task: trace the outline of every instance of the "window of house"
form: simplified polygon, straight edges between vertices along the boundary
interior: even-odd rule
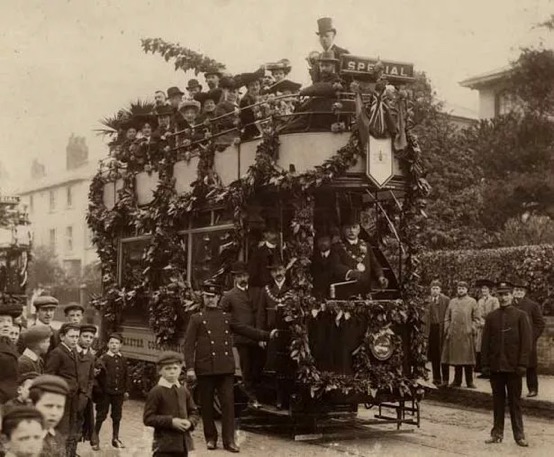
[[[56,204],[55,197],[55,191],[53,190],[52,189],[49,193],[49,210],[54,212]]]
[[[72,252],[73,250],[73,228],[72,226],[68,226],[67,228],[66,226],[66,249],[68,252]]]
[[[503,92],[498,93],[496,97],[496,115],[505,115],[511,112],[517,111],[519,107],[515,96],[511,94],[506,91],[501,91]]]
[[[67,207],[70,208],[73,206],[73,199],[72,186],[68,186],[66,190]]]
[[[49,243],[50,247],[54,250],[56,249],[56,230],[55,228],[49,230]]]

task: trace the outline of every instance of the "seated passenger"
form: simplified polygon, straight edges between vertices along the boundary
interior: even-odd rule
[[[183,97],[184,93],[177,87],[170,87],[167,92],[167,97],[169,101],[169,105],[176,111],[178,110],[182,102]]]
[[[215,109],[221,95],[221,91],[210,90],[209,92],[200,94],[200,101],[202,105],[202,109],[201,113],[198,117],[198,124],[206,123],[208,127],[214,127],[208,122],[216,116]]]
[[[266,67],[271,73],[274,79],[274,83],[279,83],[277,82],[283,81],[290,72],[292,68],[288,59],[282,59],[275,63],[268,64]]]
[[[186,100],[181,104],[180,113],[184,121],[183,130],[185,131],[177,136],[177,144],[180,146],[188,146],[193,142],[199,139],[203,139],[204,135],[200,129],[194,129],[197,124],[197,119],[200,112],[201,106],[200,102],[193,100]]]
[[[291,80],[284,79],[271,86],[267,91],[269,95],[273,94],[278,97],[289,95],[292,97],[280,98],[277,101],[277,109],[280,115],[290,115],[295,111],[296,103],[296,97],[292,95],[297,94],[301,87],[301,84],[290,81]]]
[[[217,126],[218,132],[228,132],[217,138],[217,142],[221,144],[228,145],[232,143],[234,139],[240,135],[237,128],[238,114],[239,107],[237,101],[238,100],[236,84],[234,79],[230,77],[223,77],[220,81],[220,87],[222,91],[221,100],[216,107],[215,114],[218,119],[217,122]]]

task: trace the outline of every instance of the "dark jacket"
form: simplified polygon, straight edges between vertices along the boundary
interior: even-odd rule
[[[256,327],[256,315],[257,309],[251,297],[248,289],[244,291],[235,286],[234,288],[224,294],[219,305],[223,311],[230,314],[233,321],[242,324],[253,327]],[[255,340],[234,332],[233,335],[233,339],[234,345],[258,345]]]
[[[40,374],[44,374],[44,360],[39,356],[37,362],[33,360],[24,353],[18,358],[19,371],[20,375],[30,372],[35,372]]]
[[[362,291],[367,292],[375,285],[378,278],[383,275],[382,267],[377,260],[373,252],[370,244],[358,238],[358,243],[352,245],[346,240],[335,244],[333,247],[336,251],[338,255],[340,264],[343,270],[358,270],[358,264],[362,264],[365,269],[362,273],[362,275],[358,282]],[[345,274],[345,280],[348,279]]]
[[[524,312],[511,305],[506,307],[500,307],[487,315],[483,332],[481,351],[481,364],[484,369],[488,369],[492,372],[516,372],[518,367],[524,368],[528,366],[531,347],[531,329],[528,318]]]
[[[232,349],[233,345],[232,332],[238,333],[255,340],[268,340],[268,333],[252,327],[233,321],[231,315],[218,308],[214,309],[206,308],[204,310],[191,316],[186,333],[184,346],[185,354],[185,362],[187,369],[194,368],[197,375],[233,374],[235,370],[235,363]]]
[[[544,331],[546,324],[542,314],[540,305],[526,296],[524,298],[516,302],[515,306],[526,313],[530,321],[532,332],[532,344],[529,362],[529,367],[536,367],[538,362],[536,342]]]
[[[247,140],[255,137],[259,135],[260,133],[256,125],[254,124],[256,120],[253,109],[249,108],[243,109],[244,108],[256,104],[257,102],[256,98],[247,92],[240,101],[239,106],[241,108],[240,115],[240,119],[243,129],[243,140]]]
[[[277,320],[277,312],[278,306],[284,304],[284,299],[286,294],[290,289],[285,282],[280,290],[273,280],[272,285],[268,285],[262,289],[262,293],[260,298],[260,302],[258,306],[256,326],[258,328],[266,330],[271,330],[276,328]]]
[[[270,248],[265,244],[262,245],[253,249],[248,261],[249,285],[251,287],[263,287],[273,281],[269,270],[267,267],[275,260],[280,258],[279,247]]]
[[[323,257],[321,252],[316,250],[313,255],[311,263],[311,272],[313,280],[313,293],[316,298],[327,298],[330,294],[330,285],[336,282],[344,281],[344,276],[346,272],[341,268],[338,254],[335,250],[331,249],[327,257]]]
[[[194,448],[193,443],[190,433],[197,424],[199,419],[198,410],[189,391],[183,386],[174,390],[165,386],[157,385],[150,390],[145,403],[143,418],[144,425],[149,426],[154,428],[154,432],[153,451],[163,453],[183,453],[186,451],[191,452]],[[185,433],[180,432],[172,427],[172,418],[179,418],[188,419],[192,425],[191,429]]]
[[[450,298],[445,295],[440,293],[438,297],[438,303],[434,303],[432,296],[427,297],[426,304],[426,308],[424,316],[424,333],[427,339],[429,336],[431,324],[431,316],[433,313],[437,313],[439,321],[441,342],[441,349],[444,335],[444,323],[446,311],[450,302]]]
[[[74,396],[78,391],[78,380],[77,359],[77,355],[75,351],[69,349],[65,344],[61,344],[52,351],[51,351],[47,358],[45,370],[45,373],[60,376],[67,381],[69,388],[69,396]]]
[[[350,54],[349,51],[333,44],[328,51],[334,52],[335,56],[339,61],[336,64],[336,71],[337,75],[340,71],[340,58],[343,54]],[[319,66],[316,64],[310,71],[311,78],[313,83],[319,82],[321,79],[319,70]]]
[[[98,382],[99,390],[103,393],[111,395],[122,395],[130,391],[131,383],[126,358],[121,355],[113,356],[106,352],[101,358],[102,364],[102,369],[97,378]]]
[[[18,360],[19,355],[16,348],[10,340],[6,337],[0,337],[0,404],[3,404],[17,396],[18,380],[19,375]]]
[[[92,399],[92,390],[94,382],[94,371],[95,357],[89,348],[86,354],[79,352],[77,353],[78,381],[79,389],[79,393],[83,394],[88,399]]]

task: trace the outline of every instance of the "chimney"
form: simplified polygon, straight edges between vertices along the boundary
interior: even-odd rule
[[[88,147],[84,137],[74,136],[76,135],[71,134],[66,149],[66,170],[72,170],[78,168],[87,162],[88,156]]]
[[[42,178],[47,175],[46,174],[46,170],[44,165],[42,164],[35,158],[32,163],[31,168],[31,177],[33,180]]]

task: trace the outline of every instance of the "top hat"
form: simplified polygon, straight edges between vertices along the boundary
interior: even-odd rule
[[[84,313],[85,312],[85,308],[81,305],[78,303],[71,303],[65,307],[64,310],[64,314],[67,315],[70,311],[75,310],[79,310]]]
[[[245,262],[241,261],[237,261],[232,265],[231,269],[231,273],[236,275],[240,274],[247,273],[247,266]]]
[[[316,33],[318,35],[324,34],[330,31],[332,31],[336,33],[336,29],[334,28],[332,18],[328,17],[324,17],[317,20],[318,30]]]
[[[360,222],[354,211],[350,210],[347,210],[343,212],[341,210],[341,224],[343,227],[348,226],[358,225],[361,223]]]
[[[179,95],[181,96],[185,94],[177,87],[171,87],[167,90],[167,94],[168,98],[171,98],[172,96]]]
[[[289,80],[285,79],[274,84],[267,88],[266,91],[268,93],[274,93],[288,91],[293,92],[298,92],[302,85],[300,83],[296,83]]]
[[[204,73],[205,76],[214,75],[216,75],[220,77],[222,76],[222,71],[218,68],[214,66],[206,70]]]
[[[325,51],[320,54],[318,58],[318,62],[332,62],[334,63],[340,61],[336,57],[334,52],[332,51]]]
[[[202,90],[202,86],[198,81],[197,79],[190,79],[187,84],[186,88],[187,90],[191,90],[199,87],[201,91]]]
[[[495,287],[496,283],[492,281],[487,279],[480,279],[476,281],[475,286],[478,287],[486,287],[491,288]]]
[[[202,293],[205,295],[211,296],[220,295],[221,293],[221,286],[212,281],[205,281],[202,285]]]
[[[496,285],[497,291],[497,293],[507,292],[511,292],[513,290],[514,286],[515,285],[507,281],[501,281]]]

